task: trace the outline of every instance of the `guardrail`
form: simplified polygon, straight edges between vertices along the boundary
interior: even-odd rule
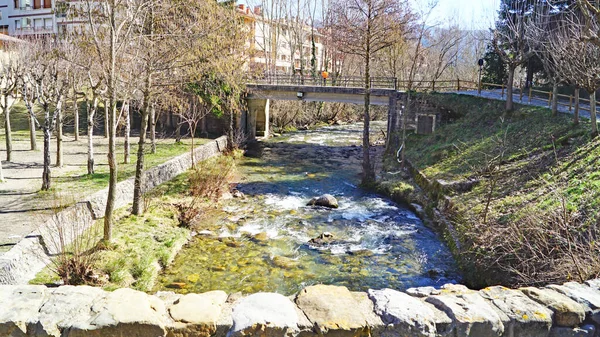
[[[332,87],[350,87],[363,88],[365,85],[365,77],[348,76],[330,77],[325,79],[319,76],[317,77],[306,75],[302,76],[298,75],[270,75],[272,76],[253,77],[249,78],[247,82],[249,84],[287,85],[323,86]],[[397,90],[397,79],[392,77],[370,77],[370,84],[371,88],[388,89],[393,89]]]

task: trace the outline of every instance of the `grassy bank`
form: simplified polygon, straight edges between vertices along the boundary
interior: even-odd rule
[[[113,232],[113,239],[108,246],[98,250],[96,245],[102,238],[103,219],[97,220],[92,228],[85,232],[75,243],[64,249],[66,258],[86,262],[85,268],[77,268],[87,272],[82,281],[76,283],[100,286],[107,290],[128,287],[143,291],[152,289],[161,270],[172,262],[178,252],[189,240],[196,229],[193,220],[211,221],[211,212],[218,205],[213,201],[221,194],[214,191],[227,189],[227,183],[223,172],[232,173],[238,153],[234,156],[219,156],[198,164],[197,170],[191,170],[159,186],[147,194],[145,199],[146,211],[142,216],[131,215],[128,208],[123,208],[116,211]],[[47,268],[38,274],[30,283],[37,284],[48,284],[60,282],[61,278],[57,273],[62,263],[59,257]],[[193,213],[192,217],[187,215]]]
[[[600,271],[600,249],[595,241],[600,233],[596,219],[600,200],[600,174],[596,170],[600,154],[600,139],[591,139],[589,121],[574,126],[570,115],[551,116],[550,110],[536,107],[519,107],[512,113],[504,115],[503,102],[456,95],[432,95],[429,99],[461,116],[453,122],[443,125],[432,135],[410,135],[407,142],[407,157],[417,169],[425,175],[429,184],[419,177],[420,185],[433,197],[425,209],[432,215],[437,208],[449,218],[455,230],[454,235],[458,242],[455,252],[464,271],[467,283],[476,288],[498,283],[506,285],[537,285],[574,279],[581,280],[597,276]],[[388,176],[385,186],[389,192],[403,198],[412,198],[414,187],[394,176]]]

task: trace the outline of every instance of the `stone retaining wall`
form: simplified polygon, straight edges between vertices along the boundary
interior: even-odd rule
[[[72,238],[91,226],[95,220],[104,216],[108,192],[108,188],[93,194],[85,200],[65,209],[51,217],[46,223],[40,225],[39,229],[29,235],[22,240],[9,251],[0,257],[0,284],[25,284],[30,280],[50,262],[50,256],[59,252],[59,242],[61,237],[69,243]],[[145,180],[144,191],[149,190],[183,173],[191,167],[191,153],[185,153],[145,172]],[[216,155],[223,151],[227,145],[227,140],[224,136],[200,146],[195,149],[195,161],[201,161]],[[134,178],[133,177],[117,184],[115,208],[125,207],[133,201]],[[0,331],[0,337],[4,335]],[[58,236],[59,230],[62,234]]]
[[[460,285],[447,285],[438,290],[431,287],[412,288],[404,292],[387,289],[364,292],[351,292],[345,287],[319,285],[307,287],[294,296],[286,297],[276,293],[258,293],[245,296],[218,291],[181,295],[170,292],[162,292],[152,295],[125,288],[110,292],[88,286],[51,288],[24,285],[0,286],[0,336],[101,336],[105,337],[212,336],[234,337],[241,336],[337,336],[418,336],[429,337],[440,336],[457,337],[526,336],[530,337],[561,336],[570,337],[599,336],[596,332],[600,325],[600,279],[581,284],[573,282],[541,288],[525,288],[513,290],[502,287],[490,287],[476,292]]]

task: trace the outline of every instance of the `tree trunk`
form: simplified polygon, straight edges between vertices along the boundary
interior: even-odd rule
[[[109,123],[110,117],[109,119],[110,114],[109,109],[109,104],[108,100],[105,100],[104,104],[105,106],[105,112],[104,131],[104,138],[108,138],[109,136]]]
[[[43,164],[42,185],[41,190],[46,191],[50,189],[51,185],[51,168],[50,170],[51,161],[50,146],[51,132],[49,126],[45,125],[43,129]],[[49,124],[49,121],[47,121],[46,124]]]
[[[406,103],[403,113],[402,120],[402,141],[401,150],[402,148],[401,155],[401,168],[404,169],[405,167],[405,160],[406,144],[406,140],[407,134],[406,134],[408,118],[408,114],[410,113],[411,103],[411,90],[407,90]]]
[[[34,119],[34,118],[30,113],[29,117],[30,137],[30,149],[35,151],[36,149],[37,151],[36,131],[36,127]]]
[[[594,137],[598,136],[598,131],[596,113],[596,92],[597,91],[593,90],[590,93],[590,119],[592,130],[592,137]]]
[[[156,111],[155,106],[153,103],[151,108],[150,115],[150,128],[151,148],[151,153],[154,154],[156,153]]]
[[[578,87],[576,87],[574,91],[575,100],[574,115],[574,124],[577,125],[579,124],[579,120],[580,100],[580,88]]]
[[[367,40],[367,47],[365,67],[365,86],[364,109],[363,145],[363,173],[362,184],[369,187],[375,180],[375,176],[372,164],[370,158],[370,59],[370,42]]]
[[[58,112],[57,119],[57,148],[56,167],[62,167],[63,165],[63,117],[62,112]]]
[[[110,63],[107,81],[109,103],[107,111],[109,116],[107,125],[108,133],[108,141],[109,145],[108,149],[109,179],[108,193],[104,219],[104,227],[103,240],[105,244],[109,243],[112,239],[113,213],[115,205],[118,170],[116,156],[116,113],[117,83],[117,56],[116,58],[117,29],[114,25],[116,18],[116,13],[113,7],[109,15],[110,17],[109,22],[111,22],[109,39],[110,47],[109,55]]]
[[[514,80],[515,66],[511,65],[509,65],[508,77],[507,88],[506,109],[507,113],[513,110],[514,109],[513,96],[513,84]]]
[[[98,99],[94,97],[92,104],[91,106],[89,101],[87,101],[87,117],[88,121],[87,125],[88,147],[87,172],[90,175],[94,174],[94,155],[93,134],[94,120],[96,109],[97,111]]]
[[[533,76],[534,74],[532,62],[532,58],[531,57],[528,61],[526,76],[526,79],[525,88],[528,88],[532,86]]]
[[[552,100],[551,105],[552,103],[552,115],[553,117],[557,116],[558,112],[558,81],[554,80],[556,81],[553,81]]]
[[[146,90],[144,91],[143,104],[141,115],[141,123],[140,134],[138,144],[136,170],[134,184],[134,190],[132,214],[140,215],[144,212],[142,196],[143,196],[143,187],[145,182],[144,171],[144,148],[146,139],[146,135],[148,127],[150,105],[150,99],[151,77],[148,72],[146,75],[145,84]]]
[[[181,141],[181,119],[179,115],[177,115],[176,118],[177,118],[176,133],[176,143],[180,143]]]
[[[130,162],[130,135],[131,129],[130,110],[129,105],[127,102],[126,104],[123,108],[125,120],[125,125],[124,146],[124,163],[127,164]]]
[[[228,142],[227,143],[227,149],[232,152],[237,144],[234,144],[234,112],[230,110],[229,115],[229,120],[227,134],[227,138]]]
[[[5,131],[6,149],[7,153],[6,160],[9,162],[13,161],[12,160],[12,135],[10,119],[10,109],[8,108],[8,104],[4,105],[7,107],[5,113]],[[5,103],[7,100],[5,96],[5,98]]]
[[[79,110],[77,101],[77,97],[75,94],[74,99],[73,107],[74,119],[74,135],[75,141],[78,141],[79,139]]]
[[[194,168],[195,168],[195,164],[194,147],[194,143],[195,135],[194,137],[195,131],[195,129],[193,133],[191,133],[191,154],[190,152],[191,158],[191,167]]]
[[[108,111],[109,111],[109,122],[108,126],[109,134],[108,140],[109,144],[108,149],[109,181],[109,185],[104,222],[104,236],[103,238],[105,242],[110,242],[112,239],[112,230],[114,205],[116,194],[117,178],[118,170],[117,172],[116,149],[116,105],[115,101],[116,93],[115,91],[110,100]]]

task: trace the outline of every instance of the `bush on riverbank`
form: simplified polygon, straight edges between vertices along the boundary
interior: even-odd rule
[[[444,210],[454,226],[460,247],[455,252],[464,271],[466,279],[472,286],[481,287],[497,283],[514,286],[535,285],[596,277],[600,274],[600,248],[596,242],[600,234],[597,220],[600,201],[600,175],[596,170],[600,156],[600,140],[588,137],[589,121],[584,121],[578,126],[572,124],[570,115],[551,116],[550,110],[536,107],[521,107],[504,118],[503,103],[465,96],[433,95],[430,99],[447,108],[461,113],[463,117],[450,124],[443,125],[432,135],[411,135],[407,142],[407,158],[431,181],[437,181],[429,190],[442,189],[452,200],[442,200],[432,205]]]

